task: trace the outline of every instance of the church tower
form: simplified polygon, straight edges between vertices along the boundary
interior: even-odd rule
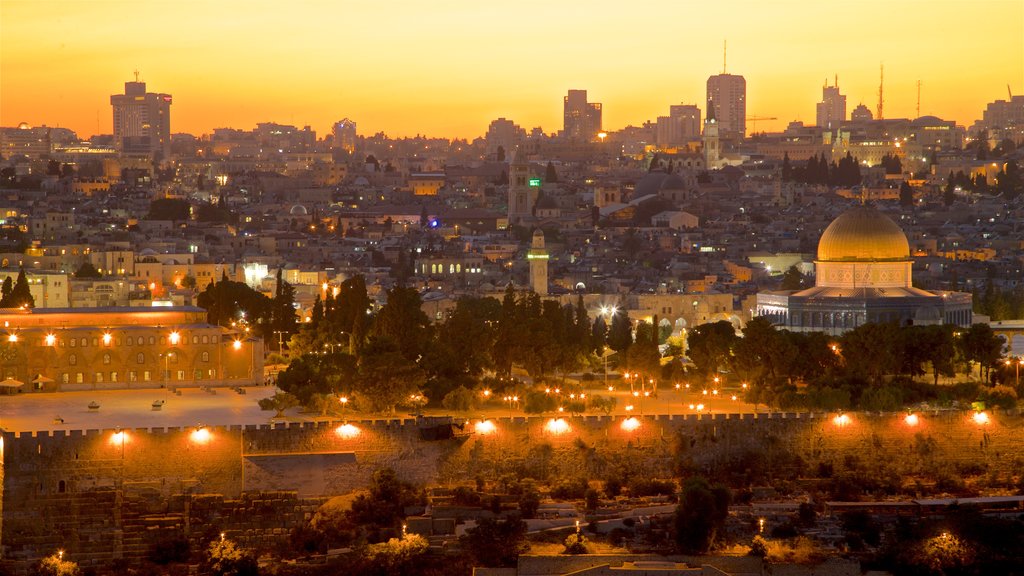
[[[527,255],[530,267],[530,284],[533,291],[542,297],[548,295],[548,263],[549,255],[545,248],[545,240],[543,231],[538,228],[534,233],[532,239],[531,247]]]
[[[719,127],[715,115],[714,101],[709,99],[707,115],[704,126],[703,137],[703,145],[705,164],[705,168],[709,170],[720,168],[720,156]]]
[[[531,185],[529,170],[529,165],[521,151],[517,149],[509,166],[508,205],[508,221],[509,225],[517,224],[525,218],[531,217],[539,194],[539,180],[536,185]]]

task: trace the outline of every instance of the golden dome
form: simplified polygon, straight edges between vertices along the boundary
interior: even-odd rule
[[[870,206],[859,206],[841,214],[823,232],[818,245],[818,261],[878,261],[909,260],[910,256],[909,244],[906,236],[899,226],[887,216]]]

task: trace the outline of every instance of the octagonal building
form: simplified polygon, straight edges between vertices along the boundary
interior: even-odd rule
[[[972,295],[967,293],[923,290],[912,286],[912,261],[907,237],[894,221],[871,206],[861,205],[844,212],[827,227],[819,240],[816,267],[815,287],[797,291],[768,291],[757,294],[757,315],[766,317],[779,327],[792,331],[817,332],[840,335],[866,323],[896,322],[903,326],[945,324],[968,326],[972,323]]]

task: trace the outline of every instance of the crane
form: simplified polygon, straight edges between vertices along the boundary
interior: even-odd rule
[[[775,117],[753,116],[745,119],[751,123],[751,136],[756,132],[756,122],[761,121],[774,121],[778,119]]]

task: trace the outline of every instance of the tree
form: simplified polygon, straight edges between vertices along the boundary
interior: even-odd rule
[[[987,380],[989,370],[1000,359],[1004,343],[1003,339],[996,334],[988,324],[976,323],[962,333],[958,342],[960,351],[967,362],[977,362],[979,366],[979,374],[983,380]]]
[[[422,369],[403,355],[395,343],[385,338],[372,337],[358,360],[358,374],[355,385],[361,403],[365,402],[373,411],[393,413],[396,405],[417,394],[426,381],[426,376]]]
[[[627,364],[629,369],[641,373],[645,380],[660,376],[660,356],[654,324],[646,322],[637,323],[635,343],[627,350]],[[657,316],[653,319],[657,323]]]
[[[416,289],[400,286],[396,286],[387,292],[387,302],[381,309],[375,318],[371,334],[394,341],[400,353],[409,361],[416,361],[427,347],[429,320],[422,310],[422,301]]]
[[[102,278],[102,275],[91,262],[85,261],[79,267],[74,274],[75,279],[97,279]]]
[[[277,269],[275,295],[271,302],[271,330],[275,333],[281,333],[281,337],[277,342],[287,341],[296,330],[296,319],[294,303],[295,297],[295,289],[291,284],[283,280],[282,268]],[[282,352],[279,345],[277,352]]]
[[[589,397],[589,407],[593,410],[602,412],[606,415],[610,415],[617,405],[617,399],[612,396],[606,396],[594,395]]]
[[[908,182],[904,180],[901,184],[900,189],[899,202],[902,207],[909,207],[913,206],[914,198],[914,193],[913,189]]]
[[[899,326],[894,323],[867,323],[845,334],[841,340],[841,353],[847,367],[872,379],[875,384],[882,384],[882,376],[900,373],[902,367],[904,341]]]
[[[19,273],[16,280],[10,290],[6,290],[9,284],[10,277],[6,278],[0,291],[0,308],[34,308],[34,300],[27,280],[27,276],[22,265],[19,269]]]
[[[685,481],[679,504],[675,513],[676,543],[681,552],[689,554],[700,554],[708,552],[714,544],[719,531],[723,528],[728,514],[728,507],[731,501],[731,494],[728,488],[720,484],[712,487],[703,477],[691,477]]]
[[[207,565],[210,573],[214,576],[257,576],[259,572],[256,560],[253,556],[237,546],[232,540],[227,539],[222,537],[211,542],[207,552]]]
[[[780,288],[782,290],[801,290],[804,286],[804,277],[795,264],[787,269],[783,276]]]
[[[507,567],[515,565],[519,555],[526,553],[530,546],[526,536],[527,524],[514,516],[503,521],[492,518],[481,518],[475,528],[468,530],[460,540],[465,548],[473,557],[478,564],[489,567]]]
[[[705,375],[709,375],[716,372],[727,363],[730,357],[731,351],[736,338],[735,329],[730,322],[724,320],[716,322],[698,325],[689,334],[687,344],[689,358],[693,361],[698,371]]]
[[[69,560],[63,560],[64,552],[60,551],[52,554],[40,560],[38,564],[34,566],[32,572],[33,576],[79,576],[81,573],[77,564]]]
[[[285,392],[276,392],[273,396],[259,400],[258,404],[261,410],[275,410],[275,418],[279,418],[283,416],[284,412],[291,408],[299,405],[298,399],[292,394]]]
[[[188,220],[190,217],[190,205],[187,200],[171,198],[159,198],[150,203],[149,210],[145,217],[146,220],[170,220],[175,221]]]
[[[547,183],[558,183],[558,176],[555,167],[551,161],[549,161],[546,167],[544,182]]]
[[[619,310],[613,315],[611,326],[608,332],[608,346],[617,352],[623,353],[631,346],[633,341],[631,327],[631,323],[627,311],[623,310]]]
[[[781,169],[781,178],[783,182],[790,182],[793,178],[793,169],[792,164],[787,152],[785,152]]]

